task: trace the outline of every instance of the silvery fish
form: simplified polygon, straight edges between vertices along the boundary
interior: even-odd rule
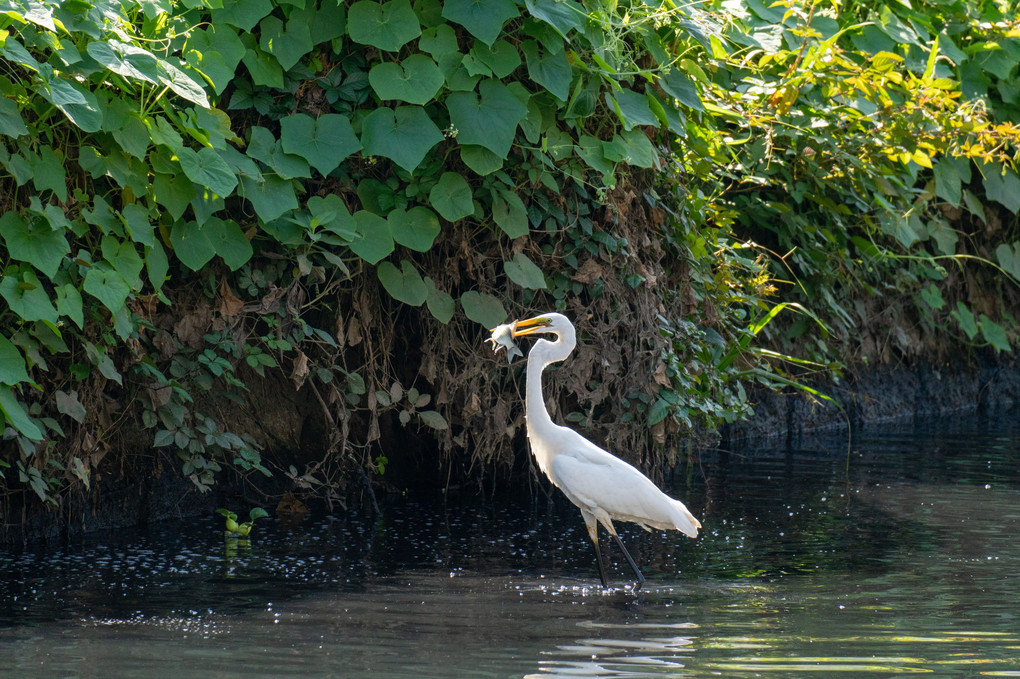
[[[493,350],[495,354],[502,348],[506,348],[508,363],[512,362],[515,356],[523,357],[523,353],[513,340],[513,332],[516,322],[513,323],[500,325],[493,329],[490,337],[486,341],[493,343]]]

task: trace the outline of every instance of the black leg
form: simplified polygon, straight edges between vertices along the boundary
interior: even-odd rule
[[[608,583],[601,554],[598,535],[597,532],[593,539],[593,543],[595,551],[596,560],[598,565],[602,586],[604,589],[608,587]]]
[[[613,533],[613,537],[616,543],[623,553],[630,566],[636,575],[637,579],[632,588],[633,592],[638,592],[643,584],[645,579],[634,560],[627,550],[619,536]]]

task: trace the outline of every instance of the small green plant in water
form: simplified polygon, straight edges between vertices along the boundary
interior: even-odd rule
[[[261,508],[256,507],[249,511],[249,520],[243,523],[237,523],[237,513],[223,508],[216,510],[217,513],[225,517],[226,537],[239,537],[244,538],[248,537],[252,529],[255,520],[269,516],[268,512]]]

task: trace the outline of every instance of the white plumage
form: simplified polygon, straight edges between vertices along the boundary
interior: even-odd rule
[[[566,317],[557,313],[549,313],[512,324],[513,337],[542,333],[553,334],[557,340],[537,339],[528,356],[526,398],[527,431],[533,454],[539,467],[581,512],[594,545],[603,587],[607,585],[598,539],[598,524],[602,525],[618,544],[637,576],[633,591],[639,590],[644,578],[613,527],[613,520],[634,522],[646,529],[676,529],[694,539],[702,525],[681,502],[663,493],[643,474],[631,465],[595,445],[573,430],[552,422],[542,396],[541,376],[545,367],[568,357],[577,344],[574,327]]]

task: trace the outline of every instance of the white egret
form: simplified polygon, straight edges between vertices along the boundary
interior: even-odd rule
[[[575,328],[566,317],[558,313],[548,313],[512,324],[512,337],[543,333],[554,335],[556,340],[538,339],[528,354],[526,396],[527,432],[534,458],[542,472],[579,508],[594,546],[603,588],[608,585],[599,545],[598,524],[602,525],[616,542],[636,575],[633,591],[638,592],[645,578],[614,529],[613,519],[636,523],[646,529],[676,529],[695,539],[701,524],[681,502],[668,496],[636,468],[592,443],[572,429],[554,423],[546,408],[542,394],[541,375],[546,367],[567,358],[576,346]]]

